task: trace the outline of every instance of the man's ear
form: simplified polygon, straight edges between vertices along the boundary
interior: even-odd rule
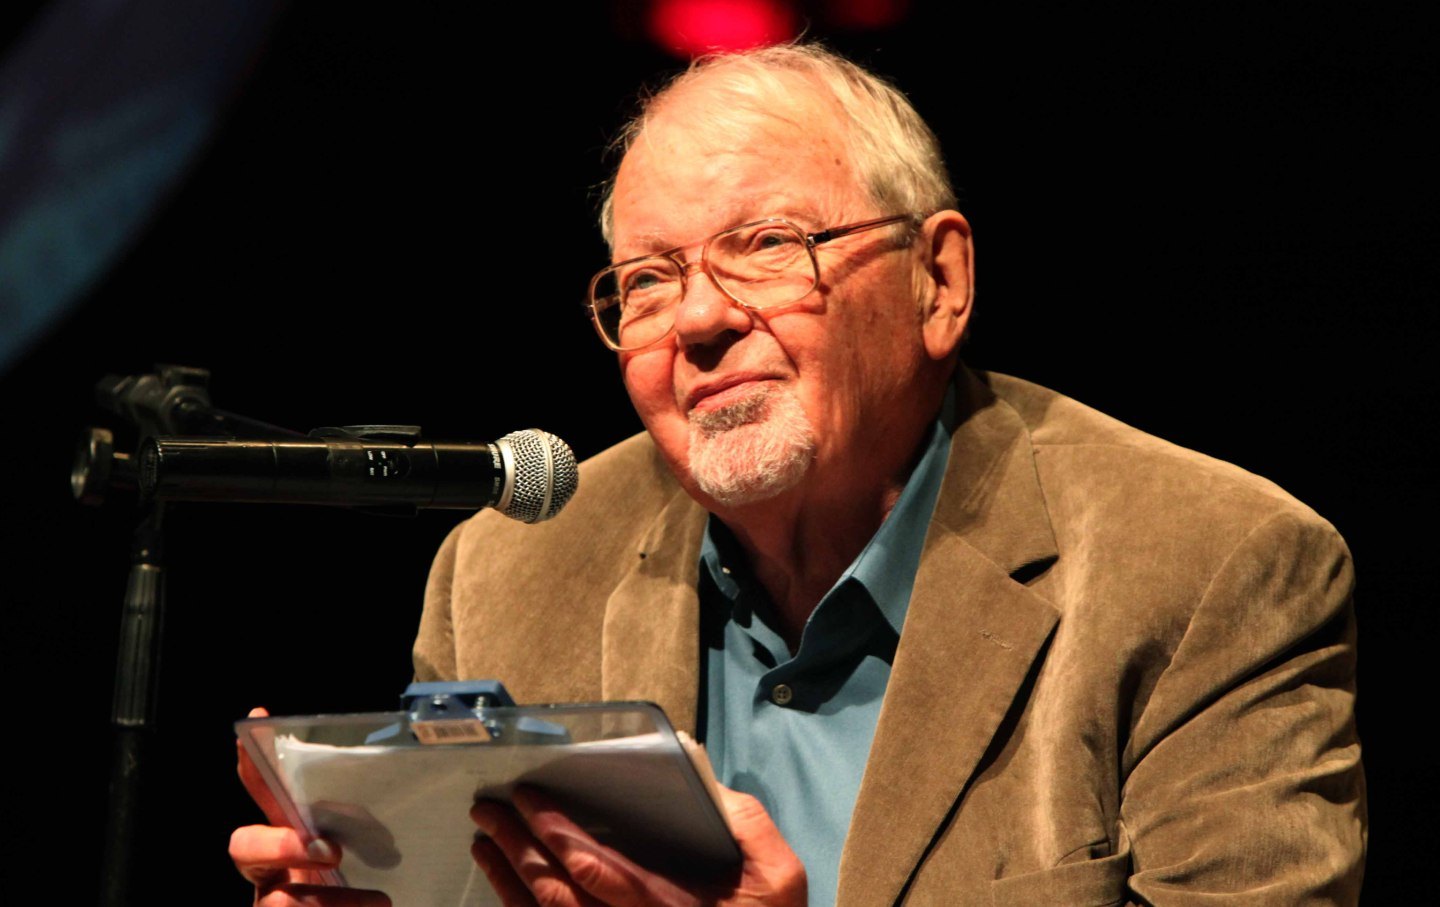
[[[926,280],[926,292],[930,297],[922,312],[922,331],[927,354],[936,362],[950,357],[958,347],[963,337],[972,311],[974,294],[974,260],[972,236],[968,222],[958,211],[946,210],[930,216],[923,224],[918,239]]]

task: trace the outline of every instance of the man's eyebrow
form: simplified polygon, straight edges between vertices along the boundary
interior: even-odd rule
[[[643,253],[665,251],[677,246],[673,239],[665,234],[657,231],[639,234],[635,239],[635,244]]]
[[[733,205],[727,212],[726,222],[734,226],[769,218],[780,218],[792,221],[799,226],[813,229],[828,226],[825,222],[827,216],[811,203],[796,201],[783,201],[777,200],[769,204],[764,204],[748,201]]]
[[[770,218],[779,218],[789,220],[804,228],[811,230],[820,229],[834,225],[826,223],[826,217],[813,206],[806,204],[778,204],[771,206],[762,206],[750,201],[740,201],[719,209],[726,217],[716,217],[716,221],[725,224],[718,232],[729,228]],[[657,231],[638,233],[633,239],[633,254],[626,254],[625,259],[633,257],[667,251],[703,241],[714,233],[693,237],[685,237],[678,240],[671,236]]]

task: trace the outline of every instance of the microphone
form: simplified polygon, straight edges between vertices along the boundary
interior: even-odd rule
[[[573,452],[559,437],[537,429],[514,432],[495,442],[453,441],[419,441],[419,428],[407,426],[358,426],[341,429],[317,429],[309,438],[289,440],[225,440],[189,437],[153,437],[144,442],[139,453],[139,483],[143,494],[162,500],[324,504],[331,505],[465,509],[492,507],[514,519],[532,523],[552,518],[568,501],[578,487],[578,470]]]

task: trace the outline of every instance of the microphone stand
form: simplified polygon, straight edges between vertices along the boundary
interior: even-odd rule
[[[171,435],[234,438],[242,433],[246,440],[307,438],[305,435],[212,407],[207,388],[210,373],[202,369],[160,364],[156,374],[129,377],[107,376],[96,385],[97,403],[138,427],[137,450],[150,456],[134,456],[115,451],[112,433],[92,427],[81,441],[71,475],[72,492],[83,504],[102,504],[107,489],[142,489],[140,515],[132,536],[130,572],[123,603],[111,722],[114,740],[101,894],[101,907],[122,907],[130,903],[133,869],[141,827],[143,774],[155,731],[165,602],[163,521],[164,495],[155,491],[158,442]],[[546,477],[538,501],[533,494],[516,495],[516,507],[501,510],[507,515],[530,522],[553,516],[575,490],[576,470],[573,452],[555,437],[531,431],[513,433],[488,448],[530,435],[531,440],[513,442],[526,450],[515,455],[519,468],[508,459],[501,472],[543,464]],[[314,430],[308,437],[409,445],[420,441],[418,426],[364,425]],[[407,503],[388,504],[382,495],[380,503],[353,507],[366,513],[413,516],[417,506]],[[566,477],[552,500],[552,471]],[[448,499],[428,506],[481,506]],[[468,441],[450,447],[465,448]],[[196,500],[223,500],[224,496]]]
[[[141,830],[143,776],[156,726],[165,597],[163,524],[164,502],[157,500],[142,501],[140,515],[132,535],[131,565],[123,601],[111,720],[114,741],[100,898],[101,907],[123,907],[131,903],[132,872]],[[287,437],[299,434],[213,408],[209,399],[207,370],[160,364],[156,374],[129,377],[107,376],[95,386],[99,405],[138,427],[140,441],[164,434],[227,435],[239,426],[254,434]],[[129,489],[138,485],[134,458],[115,451],[111,432],[92,427],[81,443],[71,475],[72,492],[84,504],[100,504],[109,488]]]
[[[132,536],[132,560],[123,603],[112,712],[113,751],[102,875],[101,904],[107,907],[122,907],[130,902],[131,869],[140,837],[142,771],[154,731],[164,610],[163,502],[155,501],[146,505]]]

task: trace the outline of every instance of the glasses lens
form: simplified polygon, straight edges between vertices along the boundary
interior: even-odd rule
[[[681,299],[683,282],[680,267],[672,260],[658,257],[638,260],[607,269],[598,276],[592,286],[592,300],[597,322],[606,338],[620,349],[636,349],[657,341],[668,333],[674,321],[674,304]]]
[[[818,283],[817,265],[802,230],[785,221],[768,221],[731,229],[713,237],[706,248],[707,270],[721,289],[740,304],[757,309],[787,305],[805,297]],[[656,256],[625,263],[603,270],[591,284],[591,300],[596,322],[607,342],[622,350],[640,349],[664,338],[675,325],[675,307],[685,294],[683,267],[672,258]]]
[[[743,226],[716,236],[707,250],[707,261],[716,280],[729,294],[754,308],[780,306],[798,301],[813,289],[817,281],[815,262],[808,248],[804,234],[786,222],[767,222]]]

